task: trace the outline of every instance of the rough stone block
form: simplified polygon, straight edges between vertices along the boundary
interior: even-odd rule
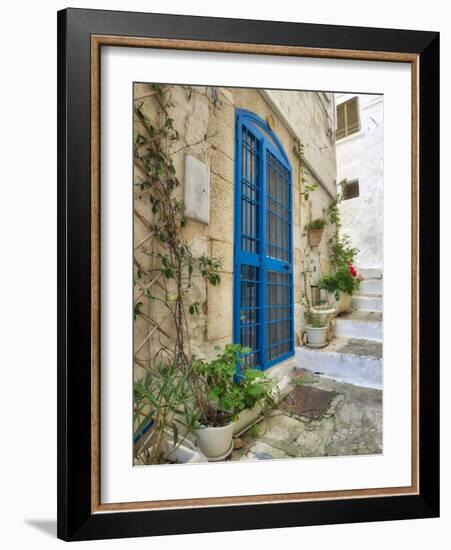
[[[232,107],[224,104],[219,108],[215,109],[211,108],[208,129],[209,143],[215,148],[221,151],[231,159],[234,159],[235,143],[235,109]]]
[[[210,222],[208,228],[208,232],[211,238],[223,241],[233,241],[234,227],[234,190],[233,185],[216,176],[212,175],[211,179],[210,200]]]
[[[233,309],[233,278],[232,274],[224,273],[221,276],[221,283],[217,286],[209,285],[207,293],[208,297],[207,302],[208,308],[207,339],[213,341],[224,338],[232,339]]]
[[[234,160],[228,156],[218,149],[213,149],[211,155],[211,173],[224,179],[233,185],[234,179],[234,171],[235,169]]]
[[[269,417],[261,423],[262,433],[266,437],[286,442],[291,442],[295,440],[303,429],[302,422],[289,416],[283,415],[276,415],[278,416]]]
[[[192,108],[192,112],[187,118],[185,125],[186,131],[185,136],[187,144],[195,143],[203,140],[207,132],[209,121],[209,110],[208,99],[204,96],[198,93],[194,93],[191,97]]]
[[[226,273],[233,273],[233,242],[227,242],[211,239],[211,256],[222,259],[222,271]]]

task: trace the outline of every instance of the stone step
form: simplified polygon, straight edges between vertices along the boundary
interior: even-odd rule
[[[382,296],[377,294],[371,295],[359,295],[361,294],[352,296],[351,307],[353,310],[362,311],[368,311],[383,312],[383,305]]]
[[[326,347],[317,349],[306,346],[295,348],[296,367],[324,375],[331,378],[360,386],[381,389],[383,365],[382,360],[382,343],[363,339],[341,338],[336,337]]]
[[[382,279],[382,270],[377,268],[358,268],[358,273],[365,277],[367,279]]]
[[[362,339],[367,340],[382,341],[382,312],[366,311],[352,311],[354,312],[345,313],[338,316],[335,321],[335,336],[340,337]]]
[[[359,293],[362,294],[382,294],[383,290],[382,279],[378,278],[365,278],[361,283]]]

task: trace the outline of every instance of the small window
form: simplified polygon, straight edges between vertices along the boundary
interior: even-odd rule
[[[359,180],[358,179],[347,182],[347,184],[343,186],[343,200],[347,200],[358,197],[359,195]]]
[[[336,139],[339,139],[357,132],[360,130],[360,122],[358,96],[351,99],[337,106],[337,124]]]

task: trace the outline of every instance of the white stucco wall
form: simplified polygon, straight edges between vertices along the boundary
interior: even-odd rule
[[[336,141],[337,169],[337,183],[346,178],[349,181],[359,179],[359,197],[343,201],[340,206],[343,225],[343,233],[349,235],[353,244],[360,251],[356,259],[356,263],[359,268],[383,268],[383,190],[384,186],[383,171],[383,95],[358,95],[361,126],[360,131]],[[335,99],[337,105],[355,96],[357,94],[336,94]]]
[[[328,192],[331,197],[336,197],[336,154],[334,137],[335,119],[335,99],[334,94],[322,92],[297,92],[281,90],[261,90],[262,93],[283,120],[289,131],[299,139],[303,146],[303,156],[304,162],[318,183]]]

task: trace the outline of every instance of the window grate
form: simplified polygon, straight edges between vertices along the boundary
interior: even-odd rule
[[[292,244],[292,207],[291,168],[280,142],[264,121],[248,111],[237,110],[236,182],[234,297],[234,341],[251,350],[245,359],[248,366],[264,369],[293,354],[294,349]]]

